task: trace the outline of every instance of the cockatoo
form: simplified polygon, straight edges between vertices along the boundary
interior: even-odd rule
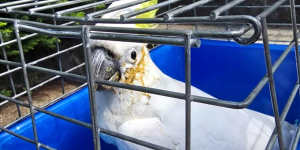
[[[95,101],[97,110],[96,119],[98,127],[107,129],[172,149],[181,150],[185,149],[185,105],[184,101],[173,98],[113,87],[107,87],[103,86],[97,91]],[[237,110],[193,102],[191,106],[191,150],[260,150],[265,148],[275,126],[274,118],[270,116],[247,109]],[[155,64],[151,59],[149,52],[144,43],[137,43],[101,40],[94,40],[91,45],[93,45],[93,55],[92,60],[93,74],[96,80],[109,80],[117,82],[161,89],[183,93],[185,90],[185,84],[170,77],[163,73]],[[133,150],[142,150],[147,148],[128,142],[123,141],[103,134],[101,138],[110,143],[114,143],[120,150],[128,149]],[[295,127],[287,123],[283,123],[284,144],[285,142],[287,147],[295,133]],[[126,9],[104,15],[102,18],[117,18],[122,14],[132,11],[140,6],[135,6]],[[214,97],[192,86],[191,94],[210,98]],[[102,26],[137,27],[133,24],[99,24]],[[124,0],[112,3],[109,7],[114,7],[132,1],[130,0]]]

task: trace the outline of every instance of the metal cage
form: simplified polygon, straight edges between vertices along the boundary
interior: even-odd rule
[[[34,118],[35,112],[41,112],[82,126],[91,129],[93,133],[94,150],[101,149],[98,133],[103,133],[134,143],[153,149],[169,149],[167,148],[104,129],[97,128],[95,123],[94,90],[94,84],[100,84],[139,91],[171,97],[185,100],[186,116],[186,150],[190,150],[191,140],[191,102],[196,102],[236,109],[246,108],[254,99],[268,82],[271,94],[271,98],[276,126],[270,139],[268,144],[267,149],[271,149],[278,137],[280,149],[284,149],[281,130],[281,123],[285,118],[293,101],[296,94],[299,90],[300,69],[299,63],[298,40],[298,33],[296,19],[296,8],[294,0],[290,0],[288,5],[286,4],[287,0],[279,0],[271,5],[257,6],[250,6],[240,5],[246,0],[237,0],[225,1],[225,5],[208,5],[215,0],[204,0],[194,1],[186,5],[175,5],[181,0],[168,0],[149,7],[121,15],[120,19],[103,19],[99,17],[104,14],[135,5],[148,1],[149,0],[139,0],[116,7],[94,11],[96,7],[105,4],[109,4],[117,0],[105,0],[101,1],[85,0],[80,0],[68,1],[57,3],[60,0],[45,0],[41,1],[33,0],[19,0],[0,4],[0,14],[7,15],[28,15],[32,17],[46,18],[54,23],[50,24],[22,20],[17,17],[13,18],[1,17],[0,21],[13,24],[16,39],[9,41],[4,41],[0,35],[2,52],[4,57],[0,59],[0,64],[6,65],[6,71],[1,73],[0,77],[8,76],[14,93],[14,97],[8,97],[0,94],[0,99],[5,100],[0,106],[8,102],[15,103],[17,107],[26,107],[30,109],[30,114],[32,121],[34,135],[34,139],[30,139],[12,132],[4,127],[0,127],[1,130],[18,137],[28,142],[35,144],[37,149],[43,148],[48,149],[54,149],[39,141],[38,135]],[[89,60],[91,53],[89,42],[92,39],[97,39],[146,43],[179,45],[185,47],[185,93],[180,93],[158,89],[150,88],[107,81],[101,81],[95,80],[91,73],[91,68]],[[191,95],[191,47],[199,45],[199,38],[210,38],[231,39],[240,44],[250,44],[254,43],[260,39],[261,36],[264,46],[265,60],[267,73],[247,97],[239,102],[234,102],[229,100],[215,99],[208,98]],[[66,94],[64,91],[64,79],[67,78],[81,82],[83,86],[87,84],[89,88],[92,124],[87,123],[54,113],[33,105],[32,102],[31,91],[36,89],[56,79],[60,79],[62,86],[62,93]],[[291,24],[282,24],[292,26],[293,36],[293,40],[289,42],[289,46],[272,66],[269,46],[267,17],[279,8],[288,8],[290,12]],[[294,46],[297,66],[298,79],[281,115],[279,115],[274,80],[272,76]],[[79,39],[83,42],[65,49],[60,48],[57,41],[57,52],[32,62],[26,62],[22,45],[22,41],[32,38],[39,34],[54,36],[59,38],[63,37]],[[229,29],[223,32],[217,31],[203,31],[197,28],[193,30],[144,29],[136,28],[114,27],[94,26],[95,23],[126,24],[151,24],[155,23],[160,24],[209,24],[223,27]],[[67,70],[62,70],[61,59],[61,55],[65,53],[82,47],[84,54],[84,63]],[[55,76],[35,86],[30,86],[28,79],[28,70],[47,73]],[[255,16],[249,15],[231,15],[227,13],[230,9],[238,8],[236,7],[265,8]],[[22,70],[26,87],[26,90],[20,93],[16,93],[14,85],[14,81],[10,74]],[[9,61],[6,56],[5,47],[12,44],[17,44],[21,62]],[[38,66],[37,64],[48,59],[58,57],[58,70],[51,69]],[[160,13],[154,18],[131,18],[140,14],[153,10],[168,7],[166,11]],[[214,8],[207,16],[198,16],[195,9],[203,9],[205,8]],[[71,16],[68,14],[79,11],[89,11],[85,16],[80,18]],[[70,72],[85,66],[86,70],[86,75],[79,75]],[[293,149],[297,149],[296,148],[300,135],[299,129],[293,144]],[[195,16],[185,17],[179,15],[193,10]],[[19,97],[26,94],[28,98],[28,103],[18,100]],[[23,36],[19,33],[24,31],[31,33]],[[57,23],[62,21],[62,25]]]

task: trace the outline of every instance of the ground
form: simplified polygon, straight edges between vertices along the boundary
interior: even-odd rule
[[[49,103],[54,99],[62,95],[61,89],[61,85],[59,81],[54,81],[40,88],[32,93],[33,105],[41,107]],[[0,108],[0,126],[2,127],[16,120],[18,117],[17,109],[15,104],[11,103],[8,103],[1,107]],[[78,86],[74,83],[69,82],[65,82],[65,91],[67,92],[72,90],[76,88]],[[29,113],[29,109],[24,107],[20,107],[22,115],[23,116],[27,115]],[[20,98],[22,101],[26,101],[27,96],[24,96]]]

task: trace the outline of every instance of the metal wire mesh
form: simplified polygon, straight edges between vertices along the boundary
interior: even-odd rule
[[[9,41],[4,41],[0,35],[0,45],[4,58],[0,60],[0,64],[6,65],[6,71],[1,73],[0,77],[8,76],[13,92],[14,97],[8,97],[0,94],[0,99],[5,100],[1,105],[8,102],[16,103],[18,110],[20,116],[19,107],[25,107],[30,109],[30,114],[32,121],[34,135],[34,139],[29,139],[10,131],[4,127],[0,127],[1,130],[18,137],[28,142],[35,144],[37,149],[43,148],[48,149],[55,149],[39,141],[34,116],[37,111],[89,128],[93,131],[93,141],[95,150],[101,149],[98,133],[103,133],[112,136],[153,149],[169,149],[167,148],[111,131],[105,129],[101,129],[96,126],[95,116],[94,93],[94,84],[99,84],[134,90],[171,97],[177,98],[185,100],[186,116],[186,150],[190,150],[191,140],[191,101],[235,109],[240,109],[248,107],[265,85],[269,83],[272,104],[275,118],[276,126],[270,139],[268,144],[267,149],[271,149],[278,137],[279,146],[281,150],[285,149],[282,138],[281,127],[281,122],[283,122],[299,88],[300,71],[299,64],[298,41],[298,33],[296,21],[296,13],[294,0],[290,0],[288,5],[284,5],[288,0],[280,0],[268,6],[240,6],[246,0],[234,0],[227,2],[221,6],[208,5],[212,0],[199,0],[184,6],[177,6],[171,9],[170,4],[175,4],[181,0],[168,0],[146,8],[124,14],[118,19],[106,18],[107,19],[99,18],[101,15],[145,2],[148,0],[136,1],[116,7],[94,10],[99,6],[112,3],[117,0],[106,0],[98,2],[90,0],[79,0],[56,3],[60,0],[46,0],[42,1],[28,0],[21,0],[0,4],[0,14],[28,15],[32,17],[42,18],[46,18],[53,21],[53,25],[49,24],[10,18],[0,18],[1,22],[13,23],[16,39]],[[179,45],[185,47],[185,93],[180,93],[158,89],[107,81],[101,81],[95,80],[91,73],[91,68],[89,60],[91,53],[91,49],[89,44],[91,39],[97,39],[134,42],[146,43]],[[263,40],[266,66],[267,73],[247,97],[239,102],[227,100],[207,98],[193,95],[191,93],[191,46],[199,46],[199,38],[213,38],[232,39],[238,43],[243,44],[251,44],[259,40],[261,35]],[[88,84],[89,90],[92,123],[87,123],[54,113],[33,105],[32,100],[31,91],[57,79],[61,80],[62,93],[66,95],[64,88],[64,79],[71,79],[82,83],[81,87]],[[272,66],[270,55],[267,22],[266,18],[280,7],[289,8],[293,33],[293,39],[289,45],[279,58],[278,58]],[[281,115],[280,116],[278,110],[277,99],[273,75],[293,47],[295,47],[296,62],[297,66],[298,80],[293,89]],[[56,42],[56,52],[52,54],[32,62],[26,62],[24,55],[22,41],[32,38],[40,34],[64,38],[73,38],[81,40],[83,42],[62,50],[57,40]],[[164,30],[117,27],[92,26],[96,23],[125,24],[151,24],[155,23],[164,24],[191,24],[206,23],[221,26],[227,28],[226,32],[214,31],[188,30]],[[62,65],[62,55],[77,48],[82,48],[84,52],[84,63],[76,66],[68,70],[63,70]],[[43,82],[35,86],[31,86],[28,80],[28,70],[30,70],[55,75]],[[239,7],[256,8],[265,8],[255,16],[247,15],[229,15],[228,10]],[[19,70],[23,70],[23,73],[26,90],[20,93],[16,93],[14,81],[11,75]],[[21,62],[7,60],[5,46],[17,43]],[[169,10],[159,14],[154,18],[132,18],[135,16],[156,9],[168,6]],[[38,66],[37,64],[54,57],[58,57],[58,70]],[[195,10],[208,7],[214,8],[208,16],[198,16]],[[86,69],[86,75],[78,75],[71,72],[84,66]],[[73,17],[69,14],[79,11],[86,11],[87,13],[82,17]],[[179,17],[179,15],[194,9],[194,16],[190,17]],[[299,129],[293,144],[293,149],[296,149],[300,134]],[[18,100],[19,97],[27,94],[28,99],[28,103]],[[19,33],[24,31],[32,33],[23,36]],[[65,22],[60,24],[57,22]]]

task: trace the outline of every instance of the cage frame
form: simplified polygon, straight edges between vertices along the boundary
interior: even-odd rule
[[[269,141],[266,149],[272,149],[277,137],[279,144],[281,150],[284,149],[281,130],[281,123],[285,118],[300,87],[299,81],[300,75],[298,32],[296,20],[296,6],[294,0],[289,0],[290,5],[282,5],[288,0],[280,0],[270,6],[262,6],[265,10],[255,17],[247,15],[219,15],[235,7],[251,7],[238,5],[246,0],[233,0],[221,6],[211,12],[210,16],[180,17],[175,16],[189,10],[199,7],[215,7],[204,5],[213,0],[200,0],[166,13],[159,18],[134,19],[130,17],[175,3],[180,0],[167,1],[133,12],[121,15],[120,19],[109,19],[95,18],[100,14],[104,14],[148,1],[148,0],[137,1],[114,8],[101,11],[89,14],[84,18],[78,18],[65,16],[65,14],[95,7],[95,5],[107,4],[117,0],[106,0],[56,12],[53,14],[41,13],[40,11],[86,2],[92,0],[78,0],[38,7],[38,5],[55,2],[59,0],[47,0],[38,2],[34,0],[21,0],[0,4],[0,13],[29,15],[36,17],[45,17],[53,20],[53,25],[15,19],[4,18],[0,18],[0,21],[6,22],[14,24],[14,31],[17,38],[13,40],[5,42],[1,37],[0,47],[3,48],[10,44],[17,43],[19,48],[21,63],[10,61],[5,58],[0,60],[0,64],[6,65],[7,71],[0,74],[0,77],[8,76],[17,71],[22,69],[25,80],[26,90],[18,94],[14,91],[14,97],[8,97],[0,94],[0,98],[8,102],[15,103],[18,109],[21,106],[29,108],[32,121],[34,136],[34,140],[22,136],[10,131],[5,127],[0,127],[0,130],[6,132],[36,145],[36,149],[42,147],[46,149],[55,149],[51,147],[39,142],[35,124],[34,113],[40,112],[83,126],[91,129],[93,133],[94,150],[101,149],[99,133],[106,134],[153,149],[169,149],[164,147],[104,129],[97,128],[95,120],[94,95],[95,91],[94,84],[100,84],[166,96],[181,99],[185,101],[186,113],[186,150],[190,150],[191,140],[191,133],[190,129],[191,119],[191,102],[195,102],[235,109],[240,109],[248,107],[265,85],[269,82],[269,87],[275,122],[276,126]],[[97,39],[147,43],[180,45],[185,47],[185,93],[179,93],[165,90],[108,81],[101,81],[95,80],[91,74],[90,59],[91,51],[89,43],[89,39]],[[264,48],[265,60],[267,73],[247,97],[239,102],[234,102],[229,100],[215,99],[191,95],[191,47],[199,45],[199,38],[220,38],[224,39],[229,38],[240,44],[252,44],[258,40],[262,36]],[[59,78],[61,79],[62,93],[65,94],[64,89],[64,80],[62,77],[78,80],[89,87],[90,106],[92,123],[87,123],[64,116],[48,111],[43,108],[37,107],[32,105],[31,91],[38,88],[47,83]],[[281,7],[286,7],[290,9],[290,16],[292,21],[293,39],[272,66],[269,46],[267,17]],[[63,50],[62,51],[56,41],[57,52],[53,54],[32,62],[26,63],[22,46],[22,41],[33,37],[39,34],[43,34],[60,37],[68,37],[81,39],[82,43],[76,45]],[[295,47],[295,55],[297,74],[298,79],[281,114],[279,115],[277,100],[273,75],[293,47]],[[94,26],[89,24],[102,23],[125,23],[129,24],[136,23],[158,23],[165,24],[196,23],[199,22],[207,22],[213,24],[219,23],[228,27],[226,22],[242,24],[239,29],[231,29],[226,32],[205,32],[198,30],[171,30],[141,29],[117,27],[112,27]],[[85,63],[79,65],[69,70],[63,71],[61,65],[61,55],[76,48],[83,46]],[[55,76],[33,87],[29,86],[27,69],[55,75]],[[53,57],[58,57],[59,70],[54,70],[36,66],[36,64]],[[69,72],[84,66],[86,67],[86,76],[77,75]],[[300,135],[299,126],[293,144],[293,149],[296,149]],[[16,98],[26,94],[28,95],[28,104],[20,101]],[[34,33],[21,37],[19,31],[27,31]],[[241,37],[250,30],[254,30],[254,33],[249,37]],[[28,11],[16,10],[18,9],[32,6],[36,6]],[[70,21],[62,25],[57,25],[56,21]],[[77,26],[67,26],[76,22],[84,24]],[[13,79],[9,77],[10,83],[14,90]],[[9,66],[16,66],[18,67],[10,70]],[[117,33],[127,33],[121,35]],[[102,34],[107,32],[111,34]]]

